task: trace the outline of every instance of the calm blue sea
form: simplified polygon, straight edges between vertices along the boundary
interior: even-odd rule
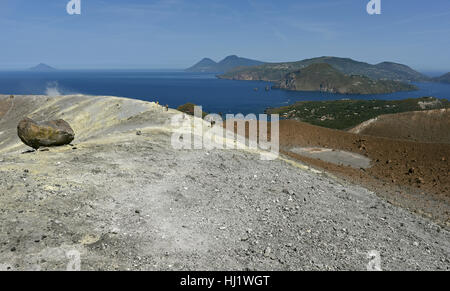
[[[202,106],[205,111],[219,113],[261,113],[268,107],[277,107],[303,100],[337,100],[345,98],[352,99],[373,99],[394,100],[427,96],[450,99],[450,85],[433,83],[415,83],[421,90],[412,92],[400,92],[391,94],[375,95],[345,95],[315,92],[295,92],[279,90],[271,90],[267,92],[265,88],[270,83],[264,82],[222,80],[218,79],[212,74],[189,73],[177,71],[61,71],[48,73],[24,72],[0,72],[0,94],[50,94],[73,94],[106,95],[126,97],[149,101],[156,101],[174,108],[184,103],[191,102]]]

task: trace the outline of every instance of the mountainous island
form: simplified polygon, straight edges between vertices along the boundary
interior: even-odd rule
[[[247,80],[281,81],[287,74],[303,69],[312,64],[319,63],[325,63],[330,65],[342,73],[349,75],[362,75],[377,80],[383,79],[407,82],[414,82],[429,81],[428,77],[416,71],[405,65],[389,62],[384,62],[374,65],[363,62],[356,61],[349,58],[329,57],[320,57],[316,58],[308,59],[296,62],[270,63],[254,67],[244,68],[236,68],[221,75],[219,77],[224,79]]]
[[[433,81],[441,83],[450,83],[450,72],[448,73],[447,73],[439,77],[433,78]]]
[[[49,72],[56,71],[56,69],[46,64],[42,63],[41,63],[36,66],[32,67],[29,69],[30,71],[39,72]]]
[[[215,73],[224,73],[237,68],[244,67],[257,66],[265,63],[260,61],[239,57],[235,55],[232,55],[225,58],[218,63],[209,58],[205,58],[193,66],[185,70],[187,72]]]
[[[256,66],[246,67],[237,67],[228,71],[217,78],[235,80],[271,81],[277,84],[273,88],[304,91],[318,91],[349,94],[381,94],[405,91],[417,90],[417,87],[406,83],[413,82],[430,81],[430,78],[416,71],[405,65],[391,62],[384,62],[374,65],[363,62],[353,60],[349,58],[329,57],[319,57],[295,62],[273,63],[268,63]]]
[[[333,93],[348,94],[381,94],[402,91],[408,91],[417,90],[417,87],[413,85],[390,80],[374,80],[362,75],[347,75],[342,73],[327,63],[315,63],[301,70],[288,74],[273,87],[282,89],[298,91],[317,91]]]

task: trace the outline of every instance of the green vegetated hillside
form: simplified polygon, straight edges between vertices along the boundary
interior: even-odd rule
[[[304,69],[312,64],[321,63],[325,63],[330,65],[342,73],[349,75],[363,75],[375,80],[393,80],[407,82],[413,82],[430,80],[429,78],[405,65],[389,62],[384,62],[374,65],[363,62],[356,61],[349,58],[329,57],[319,57],[295,62],[269,63],[257,66],[242,68],[236,68],[224,74],[219,76],[219,78],[239,80],[253,80],[276,81],[282,80],[287,74]]]
[[[288,74],[273,87],[289,90],[304,91],[317,91],[333,93],[348,94],[380,94],[401,91],[406,91],[417,90],[416,86],[404,83],[388,80],[373,80],[365,76],[357,75],[345,75],[327,63],[315,63],[299,71]]]
[[[312,124],[324,127],[336,129],[349,129],[363,122],[384,114],[389,114],[413,111],[418,111],[434,109],[450,108],[450,102],[445,99],[439,99],[432,97],[423,97],[416,99],[407,99],[395,101],[375,100],[347,100],[325,101],[302,101],[289,106],[268,109],[266,113],[273,114],[280,114],[281,118],[300,120]]]

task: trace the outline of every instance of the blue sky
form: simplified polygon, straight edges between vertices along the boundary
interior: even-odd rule
[[[82,0],[82,15],[67,15],[65,7],[69,0],[0,0],[0,69],[25,68],[41,62],[63,69],[88,68],[183,68],[191,65],[206,56],[218,60],[231,54],[267,61],[292,61],[325,55],[347,57],[372,63],[388,60],[403,63],[421,71],[450,71],[450,0],[382,0],[382,15],[368,15],[366,11],[367,0],[313,0],[309,1],[291,0],[122,0]]]

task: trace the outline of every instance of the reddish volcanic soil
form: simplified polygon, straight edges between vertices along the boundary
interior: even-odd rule
[[[352,132],[367,135],[390,138],[410,140],[411,141],[432,143],[450,143],[450,109],[441,109],[437,110],[431,110],[410,112],[382,115],[373,120],[363,123],[349,131]]]
[[[292,120],[281,120],[280,125],[280,147],[283,154],[299,160],[316,168],[321,169],[345,181],[362,185],[383,197],[392,204],[398,205],[432,219],[445,227],[450,227],[450,164],[448,160],[450,156],[450,144],[442,143],[428,143],[356,134],[343,131],[324,128]],[[367,169],[357,169],[345,166],[328,163],[318,159],[310,158],[289,151],[294,147],[318,147],[342,150],[359,154],[371,159],[371,167]]]

